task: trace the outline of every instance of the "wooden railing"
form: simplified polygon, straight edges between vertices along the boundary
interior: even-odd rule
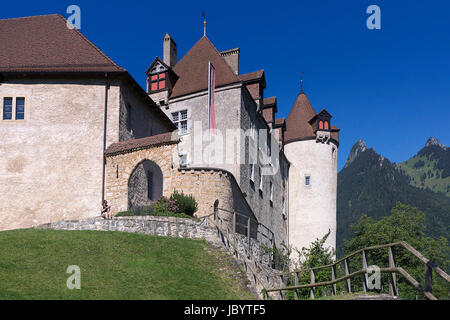
[[[255,235],[256,233],[255,239],[269,247],[273,247],[275,239],[274,234],[270,229],[261,223],[249,216],[244,214],[237,211],[231,211],[221,208],[217,208],[216,216],[220,217],[221,221],[231,223],[231,231],[234,233],[239,233],[247,236],[249,244],[252,237],[254,231]],[[224,218],[219,212],[224,212],[231,216],[231,219]],[[238,232],[238,227],[244,230],[244,232]]]
[[[426,297],[431,300],[438,300],[432,293],[433,289],[432,276],[433,271],[442,278],[450,283],[450,276],[434,264],[406,242],[403,241],[389,244],[367,247],[354,252],[341,259],[338,260],[331,264],[313,268],[300,270],[289,272],[273,274],[269,277],[278,277],[280,281],[280,287],[266,289],[267,293],[274,292],[278,292],[281,299],[285,299],[285,292],[294,291],[294,299],[299,300],[298,290],[303,289],[310,289],[310,298],[314,299],[315,295],[315,287],[332,286],[332,295],[336,295],[336,284],[345,281],[346,291],[351,294],[351,279],[359,276],[363,276],[363,289],[365,294],[368,289],[368,275],[367,252],[380,249],[387,249],[388,253],[389,267],[377,269],[381,273],[390,273],[389,292],[391,296],[398,296],[398,291],[396,275],[397,273],[403,276],[409,283]],[[406,271],[401,266],[397,266],[395,258],[395,247],[402,247],[417,258],[424,264],[425,268],[425,288]],[[354,272],[350,272],[349,265],[349,259],[359,254],[362,256],[362,268]],[[315,279],[317,272],[326,269],[330,269],[331,277],[331,281],[316,282]],[[305,274],[310,273],[310,284],[299,285],[299,274]],[[343,262],[345,275],[336,279],[336,268]],[[294,277],[294,286],[284,286],[285,279]]]

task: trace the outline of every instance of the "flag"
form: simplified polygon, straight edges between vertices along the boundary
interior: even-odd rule
[[[215,108],[214,102],[215,82],[216,78],[215,75],[215,69],[211,63],[210,61],[209,63],[208,86],[208,103],[209,125],[209,129],[210,133],[215,134],[216,134]]]

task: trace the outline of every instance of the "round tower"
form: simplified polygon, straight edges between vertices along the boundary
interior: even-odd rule
[[[330,231],[324,247],[336,248],[336,225],[337,169],[337,155],[339,143],[338,136],[339,129],[331,125],[331,115],[324,109],[317,114],[313,108],[303,90],[297,98],[286,121],[286,129],[284,137],[285,147],[285,154],[291,164],[289,172],[289,244],[300,250],[304,247],[308,247],[316,239],[320,239]]]

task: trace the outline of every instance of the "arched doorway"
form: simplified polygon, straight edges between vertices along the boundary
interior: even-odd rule
[[[150,160],[144,160],[137,165],[130,176],[128,183],[128,209],[145,207],[158,200],[163,195],[163,175],[160,167],[154,162]]]

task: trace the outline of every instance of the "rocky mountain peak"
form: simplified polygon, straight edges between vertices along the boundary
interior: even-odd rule
[[[362,139],[359,139],[353,146],[349,154],[345,165],[344,168],[346,167],[354,161],[360,154],[368,149],[365,143]]]
[[[448,148],[437,139],[433,137],[430,137],[427,142],[425,146],[426,147],[433,146],[437,146],[445,150]]]

